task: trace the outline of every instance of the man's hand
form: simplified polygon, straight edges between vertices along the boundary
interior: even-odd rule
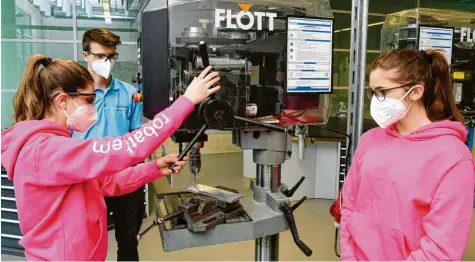
[[[188,157],[184,157],[183,161],[178,161],[178,154],[169,154],[165,156],[157,159],[156,161],[157,165],[157,168],[165,175],[177,174],[178,173],[182,170],[183,166],[187,164],[188,160]],[[175,162],[175,166],[173,170],[173,174],[168,168],[168,167]]]

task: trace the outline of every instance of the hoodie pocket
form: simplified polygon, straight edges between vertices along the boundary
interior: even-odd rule
[[[363,256],[365,260],[405,260],[408,255],[403,234],[398,230],[389,228],[370,216],[358,212],[354,212],[349,221],[348,226],[348,230],[354,242],[356,247]]]
[[[98,256],[100,256],[101,255],[97,253],[101,253],[103,248],[102,246],[105,244],[107,248],[107,238],[103,235],[104,227],[103,221],[104,216],[101,216],[101,217],[94,219],[89,218],[88,221],[87,229],[89,241],[89,245],[90,251],[88,256],[88,260],[98,260]],[[105,255],[104,258],[102,259],[105,259]]]

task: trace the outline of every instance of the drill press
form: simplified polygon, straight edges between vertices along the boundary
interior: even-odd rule
[[[200,185],[195,183],[185,192],[158,194],[155,198],[155,208],[163,249],[167,251],[247,240],[255,240],[256,247],[255,260],[278,260],[279,233],[290,230],[296,244],[306,256],[310,256],[313,251],[300,240],[293,212],[306,198],[302,198],[297,204],[291,205],[289,199],[302,183],[304,176],[294,187],[289,188],[281,182],[281,165],[291,157],[292,125],[326,122],[328,118],[331,104],[328,95],[320,94],[330,86],[332,53],[314,57],[330,60],[303,63],[290,54],[294,49],[286,38],[296,36],[289,29],[289,16],[295,16],[292,26],[300,26],[297,20],[303,17],[333,17],[328,0],[309,0],[309,4],[301,5],[299,1],[281,3],[256,0],[245,8],[231,1],[219,0],[212,1],[215,5],[199,5],[204,1],[151,0],[141,17],[141,49],[144,74],[144,116],[151,116],[167,107],[182,94],[195,76],[209,64],[220,73],[220,91],[200,104],[187,118],[177,132],[188,136],[180,141],[187,144],[180,157],[190,154],[190,169],[193,174],[199,173],[199,150],[202,146],[198,137],[208,129],[232,131],[234,144],[244,149],[252,149],[254,161],[257,165],[255,182],[251,181],[252,197],[243,196],[233,189]],[[308,20],[319,33],[333,32],[331,20]],[[288,78],[277,68],[280,60],[288,63],[284,71],[293,70]],[[295,85],[303,85],[304,89],[289,88],[283,83],[293,80]],[[199,25],[203,18],[213,22]],[[317,43],[328,46],[329,39]],[[317,37],[311,32],[307,32],[310,38]],[[269,118],[264,124],[263,118]],[[268,122],[283,124],[273,125]]]

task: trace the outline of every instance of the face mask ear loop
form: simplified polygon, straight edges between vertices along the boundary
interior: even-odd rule
[[[406,112],[407,112],[411,109],[414,104],[416,100],[414,100],[411,105],[407,110]]]
[[[415,86],[412,86],[411,89],[406,92],[406,94],[398,101],[402,102],[403,98],[404,100],[406,96],[410,94],[411,90],[412,92]]]
[[[76,108],[80,108],[79,107],[75,101],[70,97],[69,99],[76,105]],[[64,108],[63,107],[63,112],[64,112],[67,118],[68,120],[69,118],[69,116]]]

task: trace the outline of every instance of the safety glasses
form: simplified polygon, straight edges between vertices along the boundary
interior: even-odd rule
[[[374,95],[379,101],[383,102],[387,93],[395,89],[402,88],[410,87],[415,85],[415,83],[411,83],[413,82],[399,86],[387,88],[385,87],[376,87],[374,90],[370,88],[367,89],[366,92],[369,99],[371,99]]]
[[[88,51],[87,53],[91,55],[93,55],[100,60],[105,59],[106,62],[108,60],[113,61],[117,61],[119,54],[116,52],[113,53],[109,55],[100,53],[95,53]]]

